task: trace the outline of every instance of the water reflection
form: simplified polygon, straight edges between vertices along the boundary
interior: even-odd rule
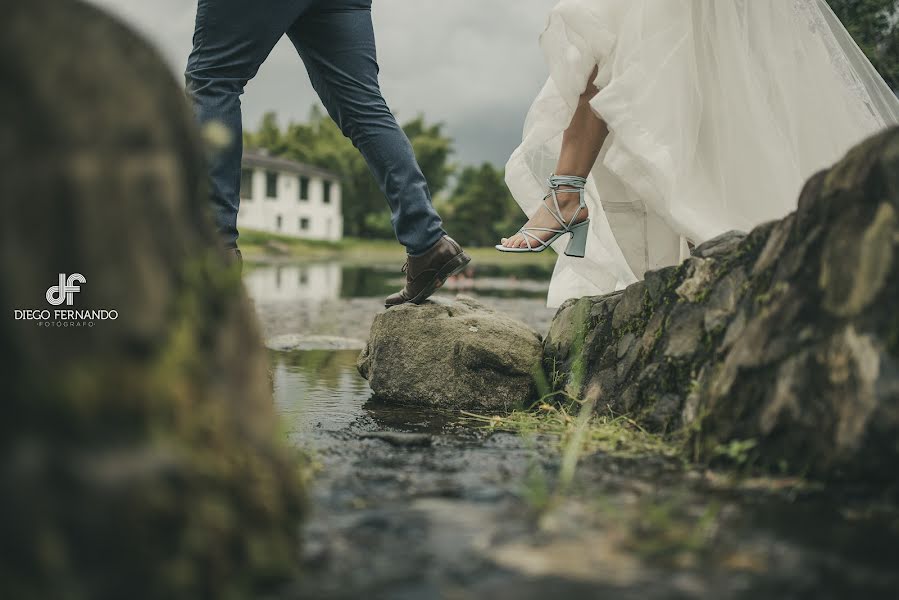
[[[246,288],[254,303],[264,339],[271,340],[289,335],[338,337],[357,341],[366,339],[375,315],[384,310],[383,298],[401,288],[403,276],[395,264],[372,263],[364,265],[331,261],[312,263],[248,264],[244,271]],[[547,331],[555,311],[544,306],[552,266],[524,265],[511,261],[501,265],[475,265],[451,280],[434,296],[446,300],[460,293],[480,298],[484,303],[513,318],[523,321],[541,333]]]
[[[403,274],[393,265],[350,265],[337,262],[329,263],[258,265],[246,271],[244,278],[249,295],[258,303],[293,301],[320,303],[341,299],[366,298],[382,298],[396,291],[403,283]],[[445,290],[498,298],[542,299],[546,293],[552,267],[535,265],[475,265],[446,282]]]
[[[355,298],[384,297],[397,291],[401,284],[402,274],[397,270],[395,265],[344,265],[342,269],[342,275],[341,298]]]
[[[244,282],[251,297],[258,302],[271,302],[299,300],[321,302],[337,299],[340,295],[343,272],[340,263],[321,263],[305,265],[268,265],[249,269],[244,276]]]
[[[271,358],[274,382],[274,398],[278,410],[288,425],[290,434],[299,434],[302,438],[312,431],[335,431],[341,429],[363,414],[362,407],[371,394],[368,384],[358,373],[355,366],[359,351],[298,351],[294,352],[271,352]]]
[[[471,435],[471,431],[459,424],[458,413],[433,408],[397,406],[374,399],[368,382],[361,377],[355,366],[359,351],[321,351],[270,352],[274,378],[274,397],[276,406],[295,442],[303,446],[315,440],[315,433],[340,431],[361,417],[366,416],[380,429],[425,433],[453,433],[457,435]]]

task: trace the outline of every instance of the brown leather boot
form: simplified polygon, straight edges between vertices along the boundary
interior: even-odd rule
[[[416,304],[422,303],[440,287],[449,277],[458,273],[470,262],[470,258],[452,238],[445,236],[421,256],[409,256],[403,270],[406,274],[406,284],[403,290],[388,297],[385,303],[387,308],[409,302]]]

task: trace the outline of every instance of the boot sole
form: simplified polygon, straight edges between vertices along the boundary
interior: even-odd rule
[[[470,257],[463,251],[448,261],[438,272],[426,288],[421,291],[413,298],[406,302],[418,305],[422,303],[444,284],[446,280],[462,271],[471,261]],[[400,304],[385,304],[386,308],[402,305]]]

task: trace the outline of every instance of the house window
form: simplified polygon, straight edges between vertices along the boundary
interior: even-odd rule
[[[251,169],[242,169],[241,173],[240,192],[240,198],[247,200],[252,200],[253,196],[253,179],[254,171]]]
[[[299,229],[302,231],[308,231],[310,227],[310,219],[306,217],[303,217],[299,219]]]
[[[331,195],[332,183],[329,181],[325,181],[323,185],[324,186],[323,201],[325,204],[329,204],[331,201]]]
[[[309,185],[310,181],[308,177],[302,176],[299,179],[299,200],[304,201],[309,200]]]
[[[276,220],[276,229],[281,232],[283,224],[283,220],[281,215],[277,215]]]
[[[278,174],[274,172],[266,172],[266,197],[269,199],[273,199],[277,198],[277,192]]]

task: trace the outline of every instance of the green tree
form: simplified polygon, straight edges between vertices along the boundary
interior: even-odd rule
[[[424,116],[420,116],[402,126],[406,135],[410,140],[418,162],[427,181],[432,195],[436,197],[445,189],[455,169],[449,160],[453,152],[453,140],[443,133],[443,124],[429,125],[425,123]],[[371,237],[390,238],[394,235],[389,212],[380,209],[384,203],[383,197],[379,196],[379,206],[368,210],[363,217],[365,234]]]
[[[273,112],[264,116],[257,131],[245,133],[245,142],[248,147],[267,149],[273,154],[331,170],[342,177],[344,202],[342,206],[344,221],[344,233],[351,236],[383,238],[394,237],[386,201],[360,153],[319,106],[314,106],[307,121],[303,123],[292,122],[282,131]],[[412,143],[417,159],[434,195],[445,188],[453,170],[449,162],[453,149],[453,141],[443,133],[443,124],[430,125],[420,116],[404,125],[404,130]]]
[[[267,149],[273,154],[279,155],[285,153],[285,141],[280,130],[275,113],[269,112],[264,115],[258,129],[251,139],[254,146]]]
[[[828,0],[829,4],[862,49],[893,90],[899,90],[899,0]]]
[[[497,243],[501,237],[514,233],[525,220],[505,184],[503,172],[487,162],[478,167],[467,167],[460,173],[453,192],[444,203],[445,215],[452,224],[453,234],[463,244],[473,246],[491,246]]]
[[[403,125],[403,130],[411,142],[420,166],[428,182],[432,194],[436,196],[445,189],[451,176],[454,172],[454,168],[449,162],[450,157],[454,153],[453,140],[444,134],[442,123],[427,125],[422,114],[415,119]]]

